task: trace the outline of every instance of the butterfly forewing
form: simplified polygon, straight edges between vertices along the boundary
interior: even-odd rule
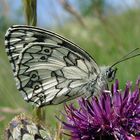
[[[33,27],[25,26],[13,26],[7,31],[5,39],[6,49],[8,55],[11,63],[16,80],[17,86],[26,101],[35,103],[38,106],[42,106],[52,104],[58,104],[65,101],[70,100],[82,95],[86,92],[87,83],[91,80],[96,79],[100,71],[97,65],[93,59],[84,51],[76,45],[70,41],[52,32],[42,29]]]

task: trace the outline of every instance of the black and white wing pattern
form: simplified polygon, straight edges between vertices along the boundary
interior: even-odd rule
[[[68,40],[50,31],[34,27],[28,26],[21,26],[15,25],[8,29],[6,34],[5,39],[6,50],[9,57],[9,60],[12,66],[15,79],[16,79],[16,83],[19,90],[22,94],[24,98],[27,102],[31,102],[39,107],[52,104],[58,104],[75,98],[84,94],[89,94],[89,96],[92,94],[87,85],[92,81],[96,81],[99,74],[100,70],[95,62],[88,53],[84,51],[75,44]]]

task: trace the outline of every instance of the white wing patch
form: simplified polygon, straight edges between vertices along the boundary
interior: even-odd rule
[[[62,37],[52,32],[48,31],[38,28],[26,26],[13,26],[8,30],[6,34],[5,39],[6,50],[9,57],[10,62],[13,68],[14,75],[16,79],[16,83],[19,90],[22,94],[24,98],[27,102],[31,102],[37,106],[41,106],[53,104],[57,104],[73,99],[82,95],[86,93],[87,84],[91,78],[96,79],[96,78],[100,71],[97,65],[93,59],[85,52],[73,43]]]
[[[64,74],[65,78],[70,79],[82,79],[86,78],[87,80],[88,76],[87,73],[86,73],[78,67],[76,66],[72,66],[68,67],[64,67],[62,70]]]

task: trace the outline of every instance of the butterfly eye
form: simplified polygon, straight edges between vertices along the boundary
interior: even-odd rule
[[[107,78],[109,82],[113,81],[114,80],[117,69],[117,68],[113,69],[108,69],[106,72]]]

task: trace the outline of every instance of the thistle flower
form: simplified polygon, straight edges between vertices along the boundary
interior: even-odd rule
[[[40,124],[38,124],[34,123],[31,119],[27,117],[23,114],[21,114],[17,116],[9,123],[9,125],[5,131],[5,139],[8,140],[52,140],[51,136],[50,138],[50,133]]]
[[[140,79],[138,79],[136,83],[136,85],[134,91],[131,91],[131,86],[130,82],[127,82],[126,86],[124,91],[119,90],[119,84],[117,79],[115,83],[112,87],[111,91],[103,91],[99,97],[93,97],[90,101],[83,99],[83,98],[78,101],[79,107],[80,108],[75,108],[73,104],[69,105],[65,105],[65,107],[67,122],[63,122],[64,128],[64,129],[69,130],[70,133],[68,134],[71,138],[73,140],[140,140],[140,86]]]

